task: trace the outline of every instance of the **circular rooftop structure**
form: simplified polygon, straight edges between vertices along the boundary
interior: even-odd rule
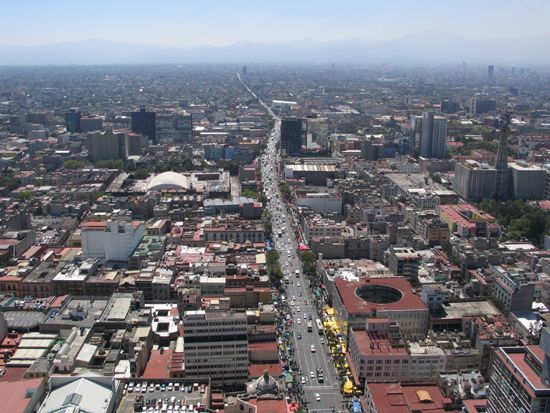
[[[187,190],[191,188],[191,184],[190,179],[186,176],[172,171],[168,171],[157,175],[153,177],[150,181],[147,186],[147,191],[177,190]]]
[[[356,289],[355,292],[358,297],[368,302],[376,304],[389,304],[394,303],[402,299],[404,295],[399,289],[387,285],[373,284],[367,284]]]

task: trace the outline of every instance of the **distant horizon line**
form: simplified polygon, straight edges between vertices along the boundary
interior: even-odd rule
[[[311,37],[303,37],[279,41],[259,41],[248,39],[235,40],[227,43],[198,43],[186,45],[181,45],[166,43],[156,43],[134,42],[126,40],[117,40],[105,38],[93,37],[72,40],[56,41],[52,41],[44,43],[26,44],[6,44],[0,43],[0,47],[13,48],[28,48],[91,42],[101,42],[119,44],[173,48],[182,49],[208,47],[224,47],[242,44],[271,45],[283,45],[287,43],[304,42],[327,43],[350,42],[376,42],[393,41],[413,36],[419,35],[442,34],[449,35],[469,41],[480,41],[493,40],[495,41],[541,39],[550,38],[550,32],[542,35],[515,37],[497,36],[499,37],[472,37],[454,32],[442,30],[421,30],[394,36],[364,39],[366,38],[351,37],[331,39],[319,39]]]

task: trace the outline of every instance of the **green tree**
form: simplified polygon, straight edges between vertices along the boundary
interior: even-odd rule
[[[300,254],[300,259],[302,263],[303,271],[305,275],[310,277],[315,275],[316,273],[316,255],[314,252],[310,251],[302,251]]]
[[[22,191],[18,193],[17,192],[16,199],[20,201],[24,201],[29,200],[32,196],[33,195],[32,192],[28,191]]]
[[[141,167],[136,170],[136,171],[133,175],[135,179],[145,179],[150,175],[150,171],[146,168]]]
[[[97,168],[116,169],[123,169],[123,161],[120,159],[112,159],[110,160],[101,160],[96,162],[96,166]]]
[[[91,164],[87,161],[81,160],[68,160],[64,161],[63,166],[66,169],[73,170],[77,170],[82,169],[89,166]]]
[[[261,195],[257,192],[253,190],[247,188],[243,190],[242,189],[241,194],[242,196],[256,199],[258,200],[260,196]]]

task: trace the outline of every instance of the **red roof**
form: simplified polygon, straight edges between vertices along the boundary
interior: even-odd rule
[[[445,409],[445,406],[450,405],[451,401],[446,397],[436,385],[411,385],[395,383],[368,383],[367,389],[371,396],[374,405],[377,411],[387,413],[409,413],[413,412],[424,413],[459,413],[459,410],[455,410]]]
[[[144,378],[153,379],[151,378],[162,379],[166,379],[170,378],[170,369],[172,354],[172,350],[164,350],[162,355],[158,349],[157,351],[152,351],[150,358],[147,364],[144,372],[142,376]]]
[[[268,370],[270,375],[274,377],[279,377],[282,373],[282,368],[279,363],[273,364],[265,363],[260,364],[251,364],[248,368],[248,372],[249,378],[257,378],[263,375],[264,371]]]
[[[28,397],[28,393],[35,390],[40,387],[44,379],[42,378],[36,378],[36,379],[2,382],[0,386],[0,399],[2,402],[0,405],[0,413],[22,413],[26,410],[32,397]]]
[[[335,285],[348,314],[371,314],[373,310],[382,311],[427,310],[426,303],[423,303],[419,295],[413,293],[411,284],[403,277],[387,277],[385,278],[380,278],[364,279],[356,281],[349,281],[339,278],[335,279]],[[378,304],[366,301],[356,294],[357,289],[367,285],[381,285],[391,287],[398,290],[402,293],[402,298],[395,302],[386,304]]]
[[[103,229],[105,228],[107,224],[106,221],[85,221],[81,223],[80,227],[84,229],[84,228],[89,229]]]

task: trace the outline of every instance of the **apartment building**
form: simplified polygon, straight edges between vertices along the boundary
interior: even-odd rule
[[[197,379],[210,379],[213,385],[236,385],[245,383],[248,379],[248,341],[247,320],[245,312],[210,311],[198,310],[196,311],[186,311],[183,318],[184,338],[184,346],[186,377]]]

